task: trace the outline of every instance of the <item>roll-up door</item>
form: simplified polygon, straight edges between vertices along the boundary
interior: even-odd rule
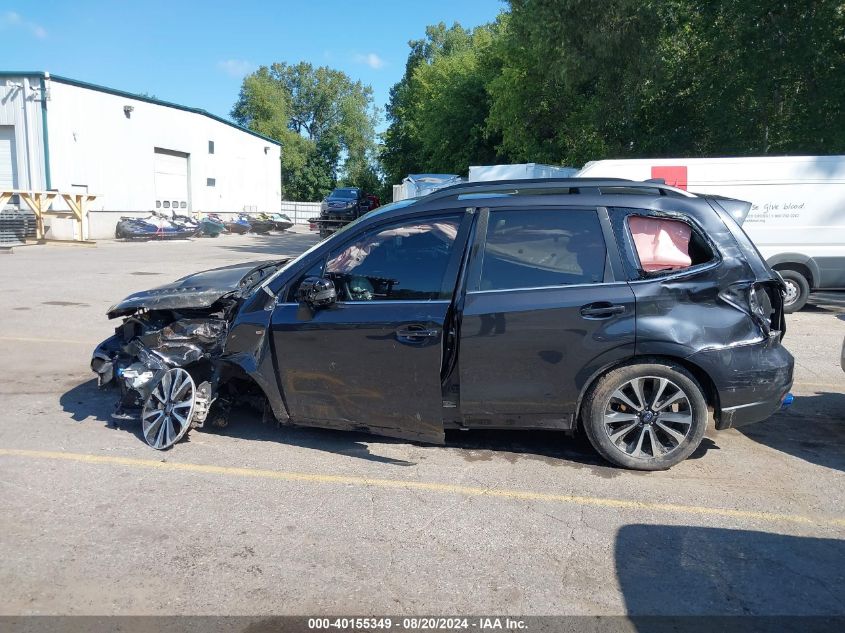
[[[156,210],[161,211],[170,210],[177,213],[184,213],[190,211],[189,172],[189,154],[159,148],[155,148],[154,161]]]
[[[2,125],[0,128],[0,190],[11,189],[17,188],[16,159],[14,126],[10,125]]]

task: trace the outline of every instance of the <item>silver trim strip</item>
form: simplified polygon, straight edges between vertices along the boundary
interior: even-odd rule
[[[451,300],[374,300],[372,301],[337,301],[334,305],[382,305],[405,304],[432,305],[433,304],[450,304]],[[286,302],[276,304],[277,307],[284,306],[298,306],[301,304],[297,302]]]
[[[599,286],[603,287],[622,286],[629,282],[618,281],[613,282],[601,282],[580,284],[562,285],[535,287],[499,289],[467,291],[467,295],[525,291],[548,290],[559,290],[572,288],[595,287]]]

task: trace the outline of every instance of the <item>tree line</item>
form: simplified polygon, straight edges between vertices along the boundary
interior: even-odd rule
[[[369,88],[329,69],[310,69],[303,88],[293,67],[278,63],[247,78],[233,113],[236,120],[283,142],[283,176],[287,195],[323,194],[337,178],[373,189],[397,183],[410,172],[465,173],[469,165],[502,162],[536,162],[579,166],[590,160],[638,157],[845,153],[845,3],[834,0],[578,0],[512,0],[495,22],[467,30],[458,24],[429,26],[421,39],[412,41],[403,76],[392,89],[385,109],[387,128],[380,140],[376,138],[377,113]],[[318,125],[300,126],[297,95],[304,96]],[[336,103],[323,115],[321,103]]]

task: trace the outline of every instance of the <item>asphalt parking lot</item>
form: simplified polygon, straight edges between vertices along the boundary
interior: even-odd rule
[[[88,366],[91,349],[115,327],[104,315],[107,307],[128,294],[204,268],[301,252],[315,241],[309,233],[156,243],[101,242],[96,246],[27,246],[0,260],[0,614],[385,614],[408,613],[845,615],[845,376],[838,363],[845,326],[845,306],[820,305],[788,317],[787,347],[796,355],[796,405],[768,421],[740,431],[711,432],[693,457],[667,472],[637,473],[609,467],[582,441],[551,433],[475,432],[449,434],[447,447],[424,446],[352,433],[277,427],[244,409],[224,431],[193,432],[170,452],[156,453],[142,441],[136,422],[109,428],[114,392],[98,392]]]

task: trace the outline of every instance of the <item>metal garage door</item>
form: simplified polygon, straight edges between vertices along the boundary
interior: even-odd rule
[[[0,190],[9,189],[15,189],[17,185],[15,142],[14,126],[8,125],[0,126]]]
[[[158,148],[154,148],[155,191],[156,209],[163,212],[172,211],[179,213],[190,212],[189,177],[189,154]]]

